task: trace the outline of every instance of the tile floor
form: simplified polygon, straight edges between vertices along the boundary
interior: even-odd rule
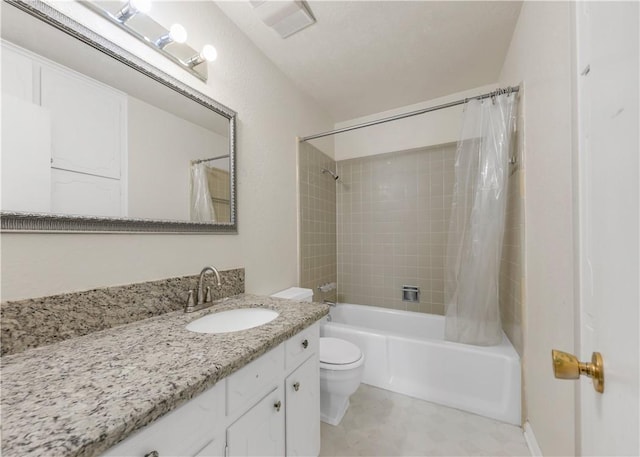
[[[362,384],[359,389],[351,398],[351,405],[340,425],[335,427],[322,422],[321,456],[530,456],[521,428],[483,417]]]

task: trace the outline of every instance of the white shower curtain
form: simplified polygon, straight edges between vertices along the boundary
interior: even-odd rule
[[[191,165],[191,220],[198,222],[216,222],[216,217],[209,189],[206,163],[196,163]]]
[[[461,137],[457,147],[455,166],[455,183],[447,246],[445,293],[446,318],[445,323],[445,338],[450,341],[486,346],[498,344],[502,341],[502,333],[498,297],[498,285],[505,221],[506,189],[509,172],[509,156],[516,102],[516,94],[505,94],[483,100],[472,100],[465,104]]]

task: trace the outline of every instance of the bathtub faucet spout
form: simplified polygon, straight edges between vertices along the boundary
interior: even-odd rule
[[[336,305],[336,303],[325,299],[324,301],[323,299],[323,304],[326,304],[332,307],[335,307]]]

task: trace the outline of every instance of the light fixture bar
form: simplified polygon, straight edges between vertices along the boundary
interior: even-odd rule
[[[117,11],[109,10],[90,0],[80,2],[86,6],[140,41],[144,43],[202,81],[206,82],[208,78],[208,65],[202,63],[214,60],[217,54],[212,45],[206,45],[205,49],[212,48],[214,54],[209,52],[206,56],[205,51],[199,52],[186,44],[187,35],[185,28],[176,23],[168,30],[137,8],[135,0],[129,1]],[[157,30],[161,32],[154,37],[147,36],[138,30]],[[129,21],[135,16],[136,21]],[[213,59],[207,58],[208,54],[209,58],[214,55]]]
[[[125,23],[135,15],[139,12],[133,8],[129,2],[127,2],[116,14],[116,18],[119,22],[124,23]]]

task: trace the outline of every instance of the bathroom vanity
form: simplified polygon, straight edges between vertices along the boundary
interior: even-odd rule
[[[2,415],[3,431],[2,452],[3,456],[54,455],[58,456],[127,455],[135,456],[276,455],[318,455],[320,440],[318,337],[320,320],[328,311],[328,306],[243,294],[225,300],[211,308],[189,314],[177,311],[2,357]],[[185,325],[210,313],[246,307],[262,307],[278,311],[278,317],[269,323],[243,331],[218,334],[205,334],[188,331]]]
[[[147,456],[157,452],[159,456],[219,456],[278,455],[299,456],[318,455],[320,450],[319,375],[318,349],[319,326],[317,322],[215,385],[200,395],[141,430],[107,451],[103,456]]]

